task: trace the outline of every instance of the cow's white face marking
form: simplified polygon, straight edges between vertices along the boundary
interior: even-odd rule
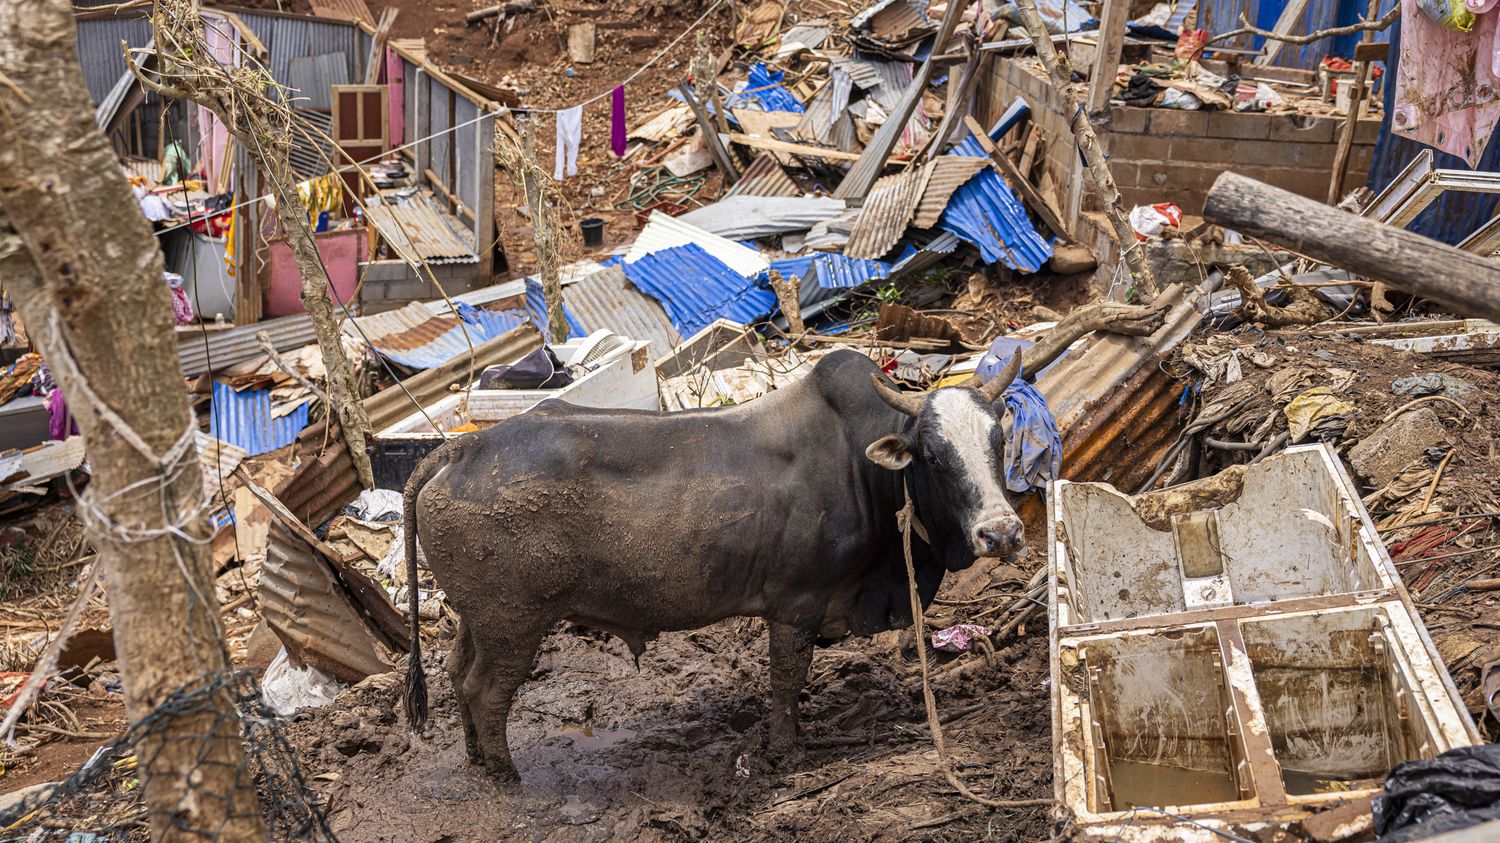
[[[997,422],[993,414],[985,411],[967,392],[956,389],[940,389],[932,395],[932,409],[937,415],[938,429],[949,447],[957,454],[965,475],[979,492],[979,506],[975,514],[975,521],[1014,514],[997,479],[997,468],[991,442]]]

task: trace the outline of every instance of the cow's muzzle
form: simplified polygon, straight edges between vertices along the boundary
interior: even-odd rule
[[[971,543],[976,557],[1000,557],[1004,558],[1013,556],[1022,549],[1024,542],[1024,528],[1019,520],[1007,520],[990,522],[978,525],[972,530]]]

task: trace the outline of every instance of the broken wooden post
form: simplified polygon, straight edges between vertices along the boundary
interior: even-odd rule
[[[684,100],[693,112],[708,149],[715,164],[723,175],[725,186],[731,185],[739,179],[739,173],[729,152],[724,146],[712,119],[695,93],[692,85],[686,81],[678,85],[679,92],[683,95]]]
[[[1207,195],[1203,215],[1208,221],[1272,243],[1308,257],[1431,300],[1460,315],[1500,321],[1500,262],[1466,252],[1445,244],[1356,215],[1228,171],[1220,175]]]
[[[1087,101],[1087,113],[1092,116],[1107,113],[1115,84],[1126,31],[1126,26],[1130,5],[1129,0],[1104,0]]]
[[[1092,181],[1116,236],[1122,257],[1129,269],[1136,298],[1148,304],[1158,295],[1159,291],[1135,232],[1130,224],[1120,195],[1096,135],[1082,106],[1075,106],[1070,125]],[[1066,58],[1058,54],[1036,8],[1034,0],[1017,0],[1017,11],[1061,102],[1072,104],[1076,102],[1071,85],[1071,67]]]
[[[795,337],[802,335],[806,332],[800,309],[800,297],[801,279],[795,275],[785,279],[779,271],[773,269],[768,272],[769,283],[778,300],[779,307],[787,319],[790,333]]]
[[[1327,204],[1336,205],[1342,197],[1345,171],[1364,102],[1369,92],[1369,81],[1373,60],[1365,55],[1370,49],[1374,31],[1367,31],[1364,36],[1364,42],[1356,48],[1356,59],[1353,71],[1355,78],[1349,98],[1349,107],[1338,140],[1331,176]],[[1369,17],[1373,17],[1374,8],[1377,0],[1372,0]],[[1381,43],[1378,47],[1382,49],[1388,48],[1388,44]]]

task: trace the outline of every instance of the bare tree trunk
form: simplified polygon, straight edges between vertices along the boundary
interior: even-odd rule
[[[162,0],[155,5],[152,22],[161,81],[147,79],[132,65],[130,69],[145,86],[165,96],[189,100],[210,109],[256,162],[276,199],[276,211],[282,234],[291,249],[303,282],[301,299],[312,323],[327,375],[332,404],[330,411],[338,419],[361,485],[372,489],[374,484],[365,440],[371,429],[359,397],[350,365],[344,352],[329,290],[330,282],[299,195],[290,165],[291,134],[289,108],[283,103],[270,100],[277,87],[263,68],[236,68],[233,74],[214,61],[204,39],[204,24],[195,0]]]
[[[786,316],[790,333],[794,337],[800,337],[806,330],[800,308],[800,295],[801,279],[795,275],[785,279],[777,270],[769,270],[769,282],[778,299],[782,313]]]
[[[558,206],[550,179],[537,161],[532,119],[519,119],[520,145],[516,148],[496,130],[496,152],[513,183],[524,192],[531,218],[548,324],[548,338],[553,344],[567,341],[569,331],[564,310],[560,270],[560,222],[557,215]]]
[[[87,441],[94,479],[79,506],[107,576],[111,615],[129,719],[136,724],[153,713],[161,718],[136,745],[153,839],[168,841],[199,839],[192,831],[219,832],[218,840],[264,840],[265,832],[252,776],[243,773],[244,751],[232,699],[224,689],[208,695],[186,712],[173,715],[157,708],[173,691],[200,686],[229,669],[208,558],[206,509],[193,435],[196,429],[182,375],[160,251],[137,207],[109,143],[96,126],[80,69],[74,61],[75,38],[71,4],[62,0],[0,4],[0,77],[11,81],[0,87],[0,271]]]
[[[1022,24],[1026,29],[1061,101],[1075,106],[1070,127],[1087,166],[1087,170],[1113,229],[1124,261],[1129,268],[1137,301],[1150,304],[1160,292],[1125,211],[1123,203],[1102,149],[1084,108],[1076,106],[1076,98],[1071,89],[1071,67],[1066,58],[1058,54],[1042,21],[1033,0],[1017,0],[1017,8]],[[1116,70],[1109,67],[1108,72],[1112,74]]]

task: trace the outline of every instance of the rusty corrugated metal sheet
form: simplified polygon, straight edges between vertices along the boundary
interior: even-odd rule
[[[437,210],[431,198],[426,196],[419,196],[400,204],[371,204],[366,209],[367,218],[391,247],[414,268],[423,264],[476,263],[478,259],[468,233],[456,231]]]
[[[792,197],[801,196],[802,192],[795,183],[771,154],[762,152],[743,173],[741,177],[725,195],[726,197],[739,195],[758,196],[781,196]]]
[[[301,462],[296,473],[276,491],[278,497],[297,518],[310,525],[320,525],[341,507],[356,497],[360,488],[342,435],[320,423],[306,428],[299,437]],[[363,403],[373,429],[382,429],[416,411],[411,399],[426,407],[448,393],[451,387],[467,383],[470,355],[466,352],[455,359],[417,374],[366,399]],[[514,361],[542,345],[541,335],[532,325],[524,325],[476,347],[472,367],[475,374],[488,366]]]
[[[652,360],[675,349],[680,338],[660,304],[630,285],[622,269],[618,265],[602,269],[568,287],[565,298],[587,330],[608,329],[632,339],[650,341]]]
[[[939,156],[925,166],[924,186],[913,216],[912,225],[919,228],[931,228],[937,225],[942,214],[955,192],[989,164],[989,160],[957,156]]]
[[[392,665],[382,655],[381,648],[400,652],[405,648],[399,634],[403,621],[381,588],[367,577],[343,563],[328,559],[273,518],[258,591],[263,617],[294,659],[316,667],[350,684],[370,675],[389,671]]]
[[[275,349],[282,351],[307,345],[316,341],[316,334],[310,319],[305,313],[219,330],[204,327],[201,331],[196,329],[178,332],[179,346],[179,358],[185,377],[195,377],[211,370],[219,371],[264,355],[255,336],[260,331],[266,331]]]
[[[925,168],[910,168],[903,173],[882,177],[872,187],[844,250],[847,257],[880,259],[897,243],[909,224],[920,196]]]

